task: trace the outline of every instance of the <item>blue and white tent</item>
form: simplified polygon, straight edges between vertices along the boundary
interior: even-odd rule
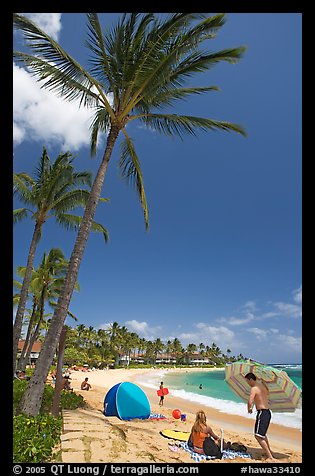
[[[131,420],[136,418],[143,419],[147,419],[150,415],[150,404],[146,395],[142,389],[133,383],[127,382],[121,382],[112,387],[107,393],[104,400],[104,416],[116,416],[122,420]]]

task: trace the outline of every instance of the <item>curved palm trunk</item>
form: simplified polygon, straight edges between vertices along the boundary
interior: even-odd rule
[[[62,290],[53,316],[38,359],[35,370],[27,388],[20,402],[19,411],[30,415],[35,416],[39,413],[46,379],[56,350],[60,335],[66,316],[78,274],[79,268],[87,241],[92,223],[100,197],[105,175],[114,145],[119,133],[119,128],[113,126],[108,136],[106,147],[102,161],[92,187],[90,196],[78,233],[74,247],[70,258],[67,272]]]
[[[21,366],[22,365],[25,367],[20,369],[24,371],[29,360],[30,355],[32,351],[33,346],[39,334],[41,326],[44,316],[44,309],[47,289],[47,285],[44,285],[41,295],[39,307],[39,311],[40,311],[38,322],[32,335],[33,336],[29,336],[29,344],[25,352],[23,358],[23,354],[21,354],[22,362]]]
[[[20,294],[20,298],[17,311],[13,329],[13,375],[15,374],[17,361],[18,344],[21,334],[25,309],[28,296],[28,292],[31,280],[32,271],[37,244],[39,240],[41,229],[41,224],[36,222],[28,256],[27,264]]]
[[[35,317],[36,313],[36,309],[37,305],[36,301],[34,301],[31,315],[28,328],[27,333],[19,361],[18,360],[17,368],[22,371],[25,371],[26,365],[26,357],[32,330],[34,326]]]
[[[30,339],[28,348],[24,357],[24,361],[23,363],[24,367],[26,367],[27,362],[29,361],[30,355],[32,351],[33,346],[39,334],[44,315],[44,308],[46,293],[47,286],[45,286],[41,294],[40,310],[40,314],[38,322],[34,331]],[[25,370],[25,368],[24,369],[21,370]]]

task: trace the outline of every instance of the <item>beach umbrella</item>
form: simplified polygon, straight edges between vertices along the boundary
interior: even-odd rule
[[[249,397],[251,388],[244,376],[250,372],[254,373],[256,377],[264,382],[268,388],[269,392],[269,408],[275,412],[294,412],[296,408],[301,405],[301,401],[302,391],[290,378],[285,371],[248,359],[227,363],[225,369],[225,381],[236,394],[242,399],[247,401]]]

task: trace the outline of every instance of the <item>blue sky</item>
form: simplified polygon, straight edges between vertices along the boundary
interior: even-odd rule
[[[150,230],[146,233],[141,209],[136,195],[120,178],[118,172],[119,146],[115,147],[101,196],[110,198],[110,204],[99,204],[95,219],[109,229],[110,241],[106,246],[100,235],[90,235],[79,273],[80,292],[74,292],[70,308],[82,324],[99,328],[115,321],[147,339],[161,338],[164,342],[177,336],[184,345],[191,343],[210,345],[214,342],[225,352],[228,347],[234,355],[241,354],[265,362],[301,362],[301,305],[302,287],[301,262],[301,13],[231,13],[215,39],[207,46],[212,50],[246,45],[248,50],[237,65],[221,64],[191,80],[192,85],[216,85],[221,89],[181,103],[175,112],[239,123],[246,129],[248,137],[222,132],[199,133],[197,138],[171,139],[140,127],[133,121],[128,128],[141,162],[149,208]],[[61,101],[48,91],[42,90],[20,65],[14,65],[14,171],[32,173],[45,145],[52,160],[62,151],[69,150],[77,155],[75,162],[78,169],[97,170],[105,141],[101,140],[95,159],[89,156],[89,119],[91,112]],[[56,39],[76,59],[87,67],[88,51],[84,45],[86,33],[86,16],[80,13],[28,14]],[[67,232],[50,220],[45,224],[35,263],[39,263],[43,252],[59,246],[69,259],[76,234]],[[29,220],[14,226],[14,266],[25,265],[34,224]],[[112,24],[120,14],[99,14],[103,25]],[[20,36],[14,33],[15,49],[24,48]]]

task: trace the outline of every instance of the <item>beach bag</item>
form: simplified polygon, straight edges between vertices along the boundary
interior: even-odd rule
[[[234,442],[230,445],[229,449],[233,451],[238,452],[247,453],[247,447],[241,443],[239,442]]]
[[[205,454],[205,455],[214,457],[220,459],[222,458],[222,452],[221,452],[219,447],[218,446],[211,437],[206,437],[203,444],[203,450]]]

